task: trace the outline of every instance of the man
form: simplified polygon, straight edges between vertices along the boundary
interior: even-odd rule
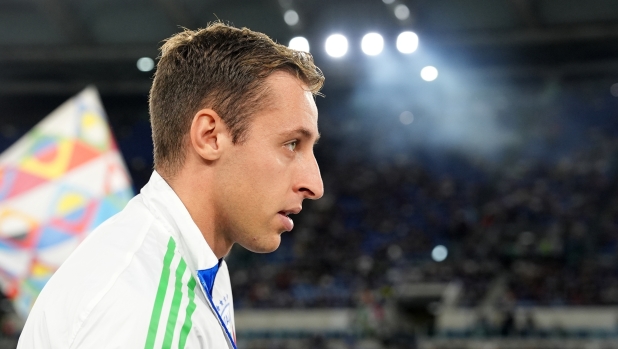
[[[233,305],[229,276],[224,258],[235,242],[254,252],[272,252],[279,246],[281,233],[292,230],[293,222],[287,215],[299,213],[303,199],[317,199],[323,195],[323,185],[312,148],[319,136],[317,129],[317,110],[313,98],[323,84],[323,77],[310,56],[275,43],[262,34],[217,23],[198,31],[187,30],[168,39],[163,47],[150,94],[150,109],[154,148],[155,170],[149,182],[124,210],[104,223],[89,236],[52,277],[36,301],[23,331],[17,348],[236,348]]]

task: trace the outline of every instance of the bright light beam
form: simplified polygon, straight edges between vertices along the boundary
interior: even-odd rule
[[[448,255],[448,251],[446,247],[442,245],[439,245],[433,248],[431,255],[433,260],[437,262],[441,262],[445,260],[446,259]]]
[[[414,120],[414,115],[409,111],[405,111],[400,114],[399,119],[402,124],[407,125],[411,124]]]
[[[410,12],[409,8],[405,5],[404,4],[400,4],[395,7],[394,12],[395,16],[400,20],[406,20],[410,16]]]
[[[310,52],[310,48],[309,43],[307,39],[301,36],[297,37],[295,37],[290,40],[288,47],[295,50],[299,51]]]
[[[333,34],[328,37],[325,44],[325,49],[328,55],[335,58],[339,58],[343,56],[347,53],[348,47],[348,41],[344,35],[338,34]]]
[[[420,75],[423,80],[430,82],[430,81],[434,81],[438,76],[438,71],[435,67],[431,66],[426,66],[421,70]]]
[[[297,12],[293,10],[287,10],[284,15],[284,20],[289,26],[293,26],[297,24],[299,21],[299,16]]]
[[[376,33],[368,33],[362,38],[361,45],[362,51],[366,54],[370,56],[374,56],[380,54],[382,51],[384,46],[384,42],[383,38],[380,34]]]
[[[149,57],[143,57],[139,59],[138,58],[137,65],[136,63],[138,69],[143,72],[147,72],[152,70],[154,68],[155,64],[153,59]]]
[[[398,35],[396,44],[397,48],[401,53],[408,54],[415,52],[418,48],[419,40],[418,35],[413,32],[409,31],[405,31]]]

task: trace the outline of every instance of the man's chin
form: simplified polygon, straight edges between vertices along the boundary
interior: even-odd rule
[[[249,243],[241,244],[244,248],[252,252],[257,253],[270,253],[275,251],[280,246],[281,240],[280,235],[278,235],[270,239],[266,239],[259,241],[250,241]]]

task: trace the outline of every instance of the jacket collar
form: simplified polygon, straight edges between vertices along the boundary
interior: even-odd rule
[[[218,260],[199,229],[193,220],[188,211],[180,199],[164,179],[155,171],[153,171],[150,180],[140,191],[146,205],[149,209],[165,227],[177,242],[182,255],[189,267],[194,271],[213,268],[219,264]]]

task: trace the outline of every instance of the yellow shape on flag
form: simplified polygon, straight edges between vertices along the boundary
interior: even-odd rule
[[[57,212],[62,215],[69,213],[78,208],[84,206],[85,200],[83,196],[79,194],[75,193],[68,193],[61,198],[58,204],[57,208]]]
[[[32,267],[31,274],[32,276],[37,277],[44,277],[49,275],[53,273],[55,270],[51,268],[40,263],[35,262]]]
[[[99,116],[94,113],[90,112],[87,112],[83,114],[82,119],[82,125],[87,128],[90,127],[94,126],[98,123],[100,123]]]
[[[103,117],[98,114],[91,111],[87,111],[83,113],[81,118],[80,137],[83,141],[95,147],[101,151],[106,151],[109,147],[109,138],[110,136],[107,125]]]
[[[26,172],[28,172],[47,179],[54,179],[64,174],[67,168],[72,154],[73,146],[73,142],[66,140],[58,140],[57,153],[52,161],[41,161],[34,156],[29,156],[22,161],[20,165],[20,169]]]

